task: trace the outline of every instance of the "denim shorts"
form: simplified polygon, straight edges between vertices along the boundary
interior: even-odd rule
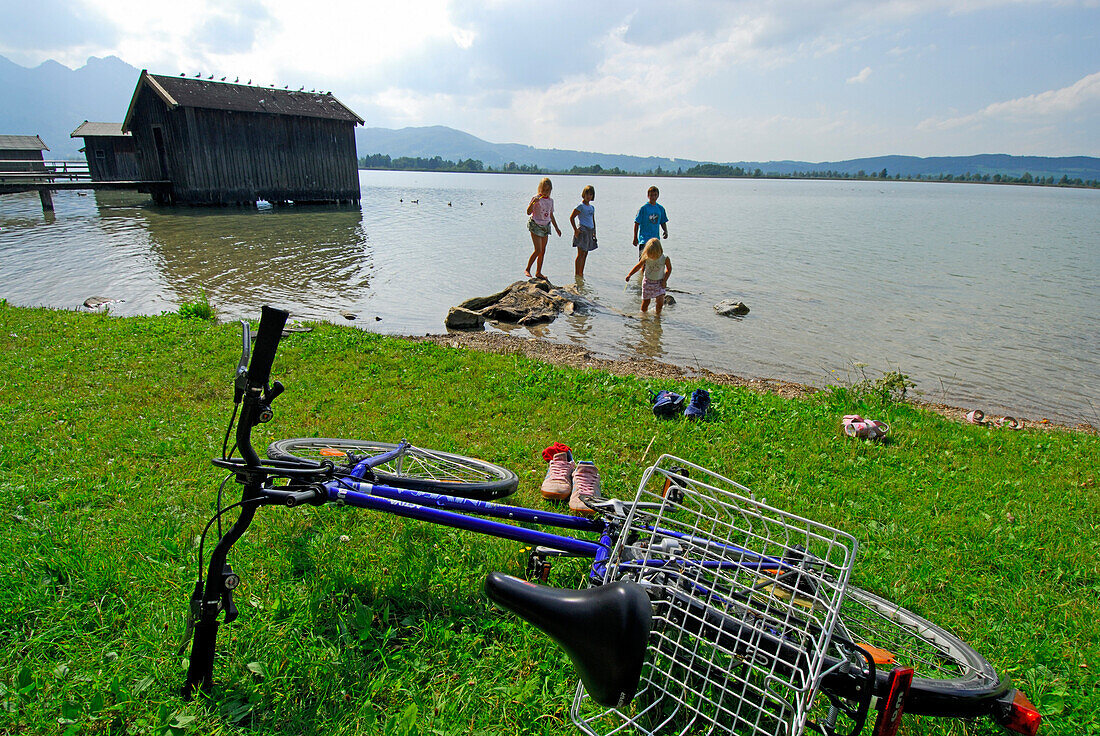
[[[574,236],[573,242],[573,246],[583,251],[588,252],[594,250],[598,247],[596,239],[595,230],[584,226],[580,226]]]

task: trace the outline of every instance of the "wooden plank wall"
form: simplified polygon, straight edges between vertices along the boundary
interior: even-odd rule
[[[92,181],[133,181],[141,178],[135,151],[135,139],[113,136],[85,136],[85,155]],[[96,155],[96,151],[103,151],[104,155],[102,160]]]
[[[359,202],[360,195],[353,123],[326,119],[191,108],[168,110],[159,99],[144,89],[130,125],[140,151],[145,178],[159,178],[156,150],[151,128],[155,123],[163,127],[175,202],[191,204],[254,204],[258,199],[273,202]]]

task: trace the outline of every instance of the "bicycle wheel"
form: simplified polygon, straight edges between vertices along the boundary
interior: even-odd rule
[[[378,482],[395,487],[484,500],[497,499],[513,493],[518,485],[518,478],[514,472],[486,461],[440,451],[408,446],[404,453],[391,461],[372,468]],[[308,463],[318,463],[327,460],[339,466],[343,463],[349,465],[368,457],[394,450],[399,445],[368,440],[329,438],[290,438],[271,443],[267,450],[268,457],[281,460],[295,460]]]
[[[885,695],[887,678],[894,667],[912,667],[915,673],[905,708],[906,713],[965,718],[991,715],[996,699],[1008,690],[1009,682],[1000,678],[991,664],[970,646],[949,631],[898,605],[864,590],[849,585],[841,610],[837,633],[872,653],[878,665],[878,695]],[[827,689],[837,681],[826,679],[822,686]]]

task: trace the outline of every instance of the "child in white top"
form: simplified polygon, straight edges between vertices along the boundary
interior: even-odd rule
[[[570,216],[570,223],[574,229],[573,246],[577,248],[577,254],[575,264],[575,275],[576,279],[582,279],[587,253],[597,248],[594,214],[594,208],[591,203],[595,198],[594,186],[588,185],[582,189],[582,201],[573,211]]]
[[[660,239],[652,237],[645,245],[641,258],[626,276],[626,282],[638,271],[644,269],[643,275],[641,311],[646,314],[651,299],[655,299],[656,303],[655,313],[659,316],[664,304],[668,278],[672,271],[671,260],[664,255]]]
[[[527,214],[531,215],[528,225],[534,248],[525,270],[525,276],[531,277],[531,266],[537,262],[535,278],[545,279],[542,270],[551,223],[560,238],[561,232],[553,213],[554,207],[553,201],[550,197],[552,190],[552,184],[549,178],[543,178],[538,184],[538,193],[530,202],[527,209]]]

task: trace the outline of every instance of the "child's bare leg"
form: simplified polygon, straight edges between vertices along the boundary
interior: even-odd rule
[[[582,278],[587,255],[587,251],[577,248],[578,251],[575,264],[575,277]]]
[[[533,252],[528,261],[525,271],[525,275],[529,278],[532,276],[530,271],[531,267],[535,262],[540,252],[540,238],[532,231],[531,236],[533,243]]]
[[[643,299],[641,303],[641,311],[647,314],[650,301],[650,299]]]
[[[664,295],[656,296],[655,303],[655,314],[659,316],[661,313],[665,299]]]
[[[535,278],[546,279],[542,272],[542,267],[544,260],[548,237],[539,237],[540,243],[538,247],[536,270]]]

